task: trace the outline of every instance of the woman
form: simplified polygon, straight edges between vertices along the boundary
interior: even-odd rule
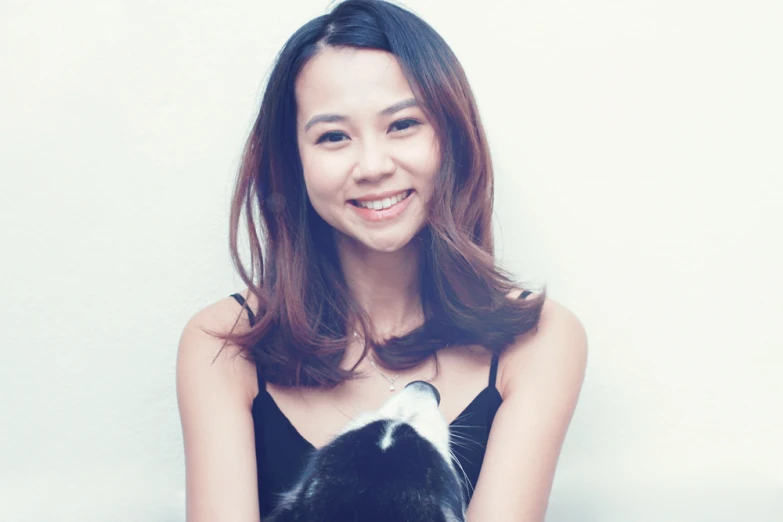
[[[586,336],[575,314],[544,295],[521,290],[494,262],[491,223],[493,188],[491,159],[476,104],[462,68],[448,46],[431,27],[410,12],[380,0],[348,0],[300,28],[284,46],[271,73],[257,119],[246,146],[231,212],[231,248],[234,262],[248,289],[208,306],[191,317],[180,339],[177,364],[177,391],[185,446],[188,521],[256,521],[273,510],[279,493],[289,488],[311,450],[323,446],[357,412],[376,409],[390,394],[414,380],[428,380],[440,390],[442,414],[450,422],[457,462],[465,471],[469,521],[543,521],[560,450],[578,398],[586,366]],[[248,275],[237,254],[237,229],[243,210],[249,232],[252,269]],[[256,215],[263,239],[257,237]]]

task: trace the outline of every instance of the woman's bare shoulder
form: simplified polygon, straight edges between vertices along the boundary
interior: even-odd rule
[[[250,328],[247,311],[231,294],[226,296],[212,303],[195,313],[191,320],[195,320],[201,324],[213,329],[221,329],[221,331],[226,331],[234,328],[234,332],[239,332],[244,331]],[[242,296],[242,297],[253,312],[257,311],[257,301],[255,297],[247,288],[235,293]]]
[[[220,373],[214,376],[220,379],[236,393],[240,394],[250,407],[255,396],[254,389],[257,389],[255,367],[253,363],[242,357],[240,347],[210,334],[213,332],[226,333],[233,329],[234,333],[240,333],[250,328],[247,313],[235,298],[227,296],[198,310],[187,322],[180,338],[178,358],[212,373]],[[253,307],[255,300],[251,294],[248,304]],[[238,293],[245,297],[249,294],[247,289]]]
[[[198,522],[212,520],[258,520],[259,515],[254,437],[254,422],[251,411],[252,403],[248,396],[248,383],[256,382],[254,366],[241,356],[238,347],[209,333],[226,333],[237,323],[235,329],[244,327],[237,319],[242,309],[233,298],[227,297],[207,306],[195,313],[186,324],[181,336],[177,353],[176,376],[177,401],[181,419],[186,467],[186,517],[188,521]]]
[[[508,390],[512,381],[522,382],[531,379],[530,373],[539,373],[543,365],[558,364],[567,361],[578,369],[586,364],[586,354],[587,344],[584,326],[573,311],[557,301],[547,297],[543,304],[539,321],[538,328],[519,336],[515,342],[504,351],[500,358],[498,378],[501,384],[501,390]]]

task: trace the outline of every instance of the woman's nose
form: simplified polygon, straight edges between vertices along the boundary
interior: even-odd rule
[[[355,176],[357,180],[361,179],[370,180],[376,180],[394,172],[395,166],[391,156],[383,143],[376,141],[368,141],[361,146],[360,155]]]

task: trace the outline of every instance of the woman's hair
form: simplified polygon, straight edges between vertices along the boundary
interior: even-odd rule
[[[346,0],[298,29],[280,51],[270,74],[256,120],[245,147],[233,197],[230,216],[230,249],[235,267],[258,302],[255,325],[245,332],[209,333],[239,346],[242,356],[254,362],[265,380],[285,386],[333,386],[352,376],[356,367],[346,371],[338,367],[349,341],[346,329],[354,317],[366,334],[364,355],[372,345],[383,365],[393,370],[408,370],[449,345],[479,345],[498,354],[517,337],[537,327],[547,289],[525,300],[510,300],[506,295],[519,285],[495,263],[491,217],[493,209],[493,170],[486,137],[466,75],[451,49],[433,28],[413,13],[382,0]],[[419,104],[433,126],[440,142],[441,162],[435,177],[423,229],[414,237],[421,251],[419,273],[424,324],[403,336],[379,341],[370,319],[349,291],[339,263],[332,227],[317,214],[307,196],[297,143],[295,81],[304,65],[326,47],[384,50],[397,58]],[[237,251],[237,235],[243,210],[250,243],[250,274],[244,267]],[[256,207],[263,243],[256,233]]]

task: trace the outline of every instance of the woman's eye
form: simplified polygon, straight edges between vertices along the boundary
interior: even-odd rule
[[[345,135],[343,133],[335,132],[327,132],[317,139],[316,145],[328,140],[329,143],[338,143],[343,140],[332,140],[333,137],[339,138]]]
[[[316,145],[326,141],[330,143],[339,143],[344,140],[339,138],[345,137],[345,134],[341,132],[327,132],[318,138]],[[394,122],[390,127],[391,128],[397,127],[398,130],[403,131],[422,123],[413,119],[402,119]]]
[[[407,130],[407,129],[420,124],[420,122],[416,120],[412,119],[402,119],[404,120],[399,120],[393,123],[392,126],[399,125],[404,125],[405,127],[399,130]]]

